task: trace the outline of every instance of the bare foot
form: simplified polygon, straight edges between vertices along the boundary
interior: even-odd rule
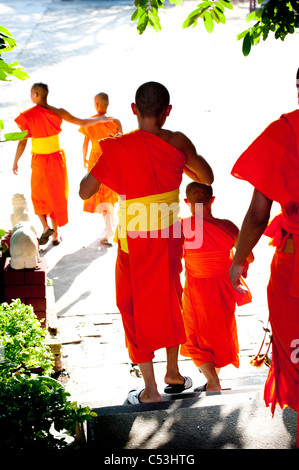
[[[206,391],[218,391],[222,390],[220,383],[216,384],[218,383],[211,383],[207,382]]]
[[[176,374],[178,375],[172,376],[166,374],[164,378],[164,382],[169,385],[182,384],[184,384],[185,380],[183,376],[179,373]]]
[[[150,403],[161,402],[162,400],[161,395],[157,392],[158,393],[149,394],[145,389],[140,393],[139,397],[139,401],[142,403]]]

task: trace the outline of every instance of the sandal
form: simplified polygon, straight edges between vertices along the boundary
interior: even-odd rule
[[[54,230],[50,228],[48,228],[44,234],[43,232],[39,240],[39,245],[44,245],[48,243],[49,239],[49,238],[54,232]]]
[[[53,240],[52,243],[54,246],[58,246],[62,241],[62,238],[60,237],[59,236],[57,240]]]
[[[207,390],[207,383],[203,385],[198,387],[194,388],[194,392],[206,392]]]
[[[127,399],[130,404],[138,404],[143,403],[140,400],[140,395],[144,389],[140,389],[142,390],[131,390],[128,394]]]
[[[184,383],[182,384],[175,384],[167,385],[164,390],[164,392],[170,394],[181,393],[186,390],[192,387],[192,379],[189,377],[184,377]]]
[[[103,244],[107,246],[113,246],[111,242],[108,242],[110,241],[106,238],[102,238],[100,241],[102,245]]]

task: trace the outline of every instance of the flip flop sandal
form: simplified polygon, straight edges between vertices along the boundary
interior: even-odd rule
[[[203,385],[198,387],[194,388],[194,392],[205,392],[207,388],[207,383]]]
[[[192,379],[189,377],[185,377],[184,375],[184,383],[182,384],[177,384],[167,385],[164,390],[165,393],[172,394],[181,393],[186,390],[192,387]]]
[[[62,241],[62,239],[60,236],[57,240],[53,240],[52,243],[54,246],[58,246]]]
[[[140,404],[141,402],[139,396],[140,398],[140,395],[144,389],[140,389],[142,390],[131,390],[128,394],[127,399],[130,404]]]
[[[39,240],[39,245],[44,245],[48,243],[49,239],[49,238],[54,232],[54,230],[50,228],[48,228],[46,232],[42,234]]]
[[[108,246],[113,246],[111,242],[108,242],[110,241],[106,238],[104,238],[100,240],[101,243]]]

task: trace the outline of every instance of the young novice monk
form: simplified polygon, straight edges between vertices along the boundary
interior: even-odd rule
[[[180,351],[181,355],[190,357],[194,363],[205,375],[207,382],[203,388],[194,389],[195,391],[204,390],[222,390],[218,375],[221,368],[230,364],[239,367],[239,349],[235,316],[236,299],[235,297],[236,291],[232,288],[229,277],[229,270],[232,259],[232,249],[236,244],[239,230],[231,221],[213,217],[211,208],[214,198],[211,186],[192,182],[186,186],[186,201],[190,207],[192,214],[191,218],[183,219],[183,230],[185,237],[185,246],[184,253],[186,273],[186,281],[183,293],[183,316],[187,340],[181,347]],[[251,295],[240,295],[240,304],[251,302]],[[195,236],[199,238],[198,231],[202,231],[202,246],[195,245]],[[248,258],[248,263],[253,261],[252,253]]]
[[[53,245],[58,245],[61,239],[58,235],[58,227],[68,224],[68,212],[67,208],[68,194],[68,182],[65,153],[60,147],[59,142],[62,120],[81,126],[90,126],[102,120],[110,120],[104,116],[93,119],[80,119],[73,116],[63,108],[58,109],[47,104],[48,86],[42,83],[35,83],[31,89],[31,99],[35,106],[20,114],[15,120],[20,129],[28,132],[27,136],[32,139],[32,157],[31,166],[32,170],[31,183],[31,196],[35,213],[39,218],[43,227],[43,231],[39,241],[40,245],[46,244],[52,234]],[[27,142],[27,138],[19,141],[13,165],[13,172],[18,175],[18,162],[25,149]],[[51,219],[52,229],[48,223],[48,215]]]
[[[165,347],[167,352],[167,367],[164,380],[167,385],[180,385],[180,391],[192,387],[191,379],[180,374],[178,366],[178,346],[186,341],[181,312],[181,300],[182,290],[180,282],[181,262],[183,243],[180,220],[178,219],[179,197],[179,188],[184,171],[195,179],[211,185],[213,178],[212,170],[203,157],[198,156],[192,143],[184,134],[163,129],[165,121],[171,110],[168,90],[158,82],[148,82],[138,87],[132,109],[138,120],[139,129],[127,134],[101,141],[102,154],[93,168],[81,181],[79,194],[83,199],[87,199],[98,190],[102,182],[120,195],[119,231],[118,252],[116,264],[116,292],[117,304],[122,317],[128,351],[132,362],[138,363],[145,383],[145,388],[140,391],[131,391],[128,396],[129,403],[162,401],[155,379],[153,365],[154,351]],[[157,221],[151,215],[151,209],[163,204],[163,206],[172,210]],[[134,217],[138,222],[134,227]]]
[[[83,155],[84,167],[90,171],[100,156],[101,152],[99,141],[106,137],[122,133],[122,127],[120,121],[116,119],[114,119],[108,122],[101,122],[93,126],[87,127],[80,127],[79,131],[84,135],[83,150]],[[111,239],[113,235],[113,227],[112,229],[114,206],[118,199],[118,195],[113,190],[102,184],[98,192],[89,199],[84,201],[83,208],[84,211],[92,213],[98,212],[103,214],[106,226],[106,236],[101,239],[101,243],[112,246]],[[94,105],[97,112],[96,116],[92,117],[103,116],[106,114],[109,103],[109,96],[105,93],[98,93],[94,99]],[[91,152],[87,161],[88,146],[91,140]]]

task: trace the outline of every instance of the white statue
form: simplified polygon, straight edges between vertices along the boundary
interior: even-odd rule
[[[22,221],[29,221],[28,209],[26,199],[23,194],[18,194],[18,193],[13,195],[12,200],[13,212],[10,217],[11,221],[13,227],[17,224]]]
[[[10,242],[11,268],[18,270],[27,268],[29,269],[37,267],[39,256],[39,245],[36,232],[34,228],[29,221],[22,221],[15,225],[12,230]]]

